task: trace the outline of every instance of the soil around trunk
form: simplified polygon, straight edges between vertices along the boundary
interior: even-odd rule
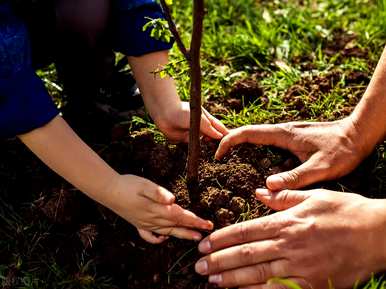
[[[42,271],[47,262],[54,264],[69,275],[74,282],[82,282],[94,280],[91,271],[97,276],[108,276],[116,287],[133,289],[146,288],[176,289],[195,288],[216,288],[194,272],[194,264],[200,256],[197,250],[197,243],[172,238],[163,244],[155,246],[148,244],[139,238],[136,229],[107,209],[89,199],[63,181],[47,169],[23,147],[13,141],[0,144],[4,155],[0,177],[6,191],[1,198],[0,217],[6,214],[4,210],[10,206],[17,208],[20,225],[30,229],[30,231],[16,231],[1,219],[0,233],[4,236],[13,236],[12,240],[18,248],[19,254],[25,258],[24,269],[30,269],[31,264],[40,264]],[[165,142],[154,132],[146,130],[130,134],[123,134],[114,142],[108,146],[96,147],[103,158],[120,171],[146,177],[164,186],[176,195],[179,204],[214,222],[216,229],[238,222],[256,218],[272,212],[254,198],[254,189],[264,187],[266,176],[296,167],[299,161],[287,152],[270,147],[262,147],[246,144],[235,147],[220,161],[213,159],[218,142],[204,142],[202,148],[200,171],[199,196],[193,200],[189,197],[184,176],[187,151],[187,145],[173,145]],[[342,186],[356,192],[366,191],[374,197],[380,197],[376,185],[376,177],[368,172],[373,171],[380,157],[373,155],[357,170],[351,175],[339,181],[320,185],[326,188],[342,190]],[[14,262],[14,255],[4,247],[0,247],[1,264],[7,264],[9,277],[16,278],[22,271]],[[79,255],[90,263],[87,270],[79,264]],[[16,181],[23,176],[24,182]],[[33,194],[22,194],[31,190]],[[369,191],[372,184],[374,189]],[[30,206],[24,206],[30,202]]]

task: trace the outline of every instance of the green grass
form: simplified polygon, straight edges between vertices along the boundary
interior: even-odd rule
[[[313,108],[309,119],[323,119],[332,120],[346,104],[342,96],[353,90],[344,86],[344,76],[353,71],[359,71],[371,74],[383,48],[386,35],[385,25],[386,21],[384,3],[364,0],[348,0],[302,1],[304,5],[299,5],[300,1],[257,1],[253,0],[235,1],[214,0],[207,2],[207,13],[203,46],[204,99],[226,97],[235,82],[254,73],[264,74],[258,80],[269,100],[269,105],[263,108],[256,105],[251,105],[238,114],[232,113],[224,117],[224,122],[231,126],[278,121],[297,117],[296,111],[287,111],[283,98],[287,89],[308,75],[319,76],[337,70],[342,71],[342,83],[316,101],[308,102],[306,99],[305,104]],[[325,54],[324,48],[334,42],[334,35],[339,35],[339,31],[351,32],[357,35],[350,45],[369,50],[366,58],[348,57],[342,60],[339,55],[329,56]],[[186,20],[191,18],[191,1],[175,1],[174,15],[182,32],[185,43],[189,42],[191,23]],[[184,74],[177,77],[181,98],[188,99],[189,76]],[[314,66],[313,71],[303,71],[295,60],[302,57],[308,57],[308,63]],[[172,54],[174,60],[182,59],[175,47]],[[363,91],[364,87],[355,89]]]

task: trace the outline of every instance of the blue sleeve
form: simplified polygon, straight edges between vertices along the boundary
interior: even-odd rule
[[[44,125],[59,114],[51,98],[48,94],[42,82],[32,69],[29,40],[26,28],[22,22],[12,15],[11,8],[6,4],[0,4],[0,137],[12,137],[16,135],[28,132]]]
[[[150,4],[154,4],[157,2],[154,0],[117,0],[117,8],[122,11],[126,10],[131,10],[139,7],[142,6]]]
[[[117,12],[113,35],[114,50],[129,56],[139,56],[153,52],[172,49],[173,41],[169,43],[154,38],[150,36],[150,28],[143,32],[143,27],[149,20],[145,18],[148,17],[154,19],[160,18],[164,19],[163,11],[159,5],[154,3],[154,4],[143,5],[132,9],[120,9]]]

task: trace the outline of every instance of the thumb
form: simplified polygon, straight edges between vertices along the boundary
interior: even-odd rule
[[[203,113],[202,116],[201,121],[201,125],[200,129],[202,134],[212,139],[216,139],[218,140],[223,138],[224,134],[217,130],[216,129],[213,125],[211,121],[205,113]]]
[[[324,169],[319,168],[318,163],[320,163],[316,161],[316,156],[314,155],[307,161],[296,168],[290,171],[283,172],[275,175],[269,176],[266,181],[267,188],[273,191],[279,191],[285,189],[298,189],[309,185],[322,180],[324,176]]]
[[[312,194],[308,191],[285,190],[278,192],[273,192],[266,189],[256,189],[256,198],[272,209],[279,211],[285,210],[293,207],[299,204],[307,199]]]
[[[160,204],[166,205],[170,205],[174,203],[175,201],[175,196],[170,192],[164,188],[160,186],[153,184],[151,185],[153,186],[144,189],[143,194],[143,196],[150,200]]]

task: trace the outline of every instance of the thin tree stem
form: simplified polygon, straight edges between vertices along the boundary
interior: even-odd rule
[[[189,52],[183,42],[175,24],[172,18],[170,9],[165,0],[160,0],[161,5],[164,12],[165,13],[165,17],[168,23],[169,27],[170,30],[174,38],[179,49],[186,59],[188,62],[190,66],[191,64],[191,57]]]
[[[201,73],[200,52],[202,42],[203,28],[203,21],[205,13],[204,6],[204,0],[194,0],[193,15],[193,29],[190,52],[191,58],[191,77],[190,100],[190,134],[189,141],[188,162],[187,173],[188,187],[190,192],[194,192],[197,191],[198,185],[198,168],[201,149],[200,148],[200,127],[202,110],[201,107],[201,87],[202,77]]]

